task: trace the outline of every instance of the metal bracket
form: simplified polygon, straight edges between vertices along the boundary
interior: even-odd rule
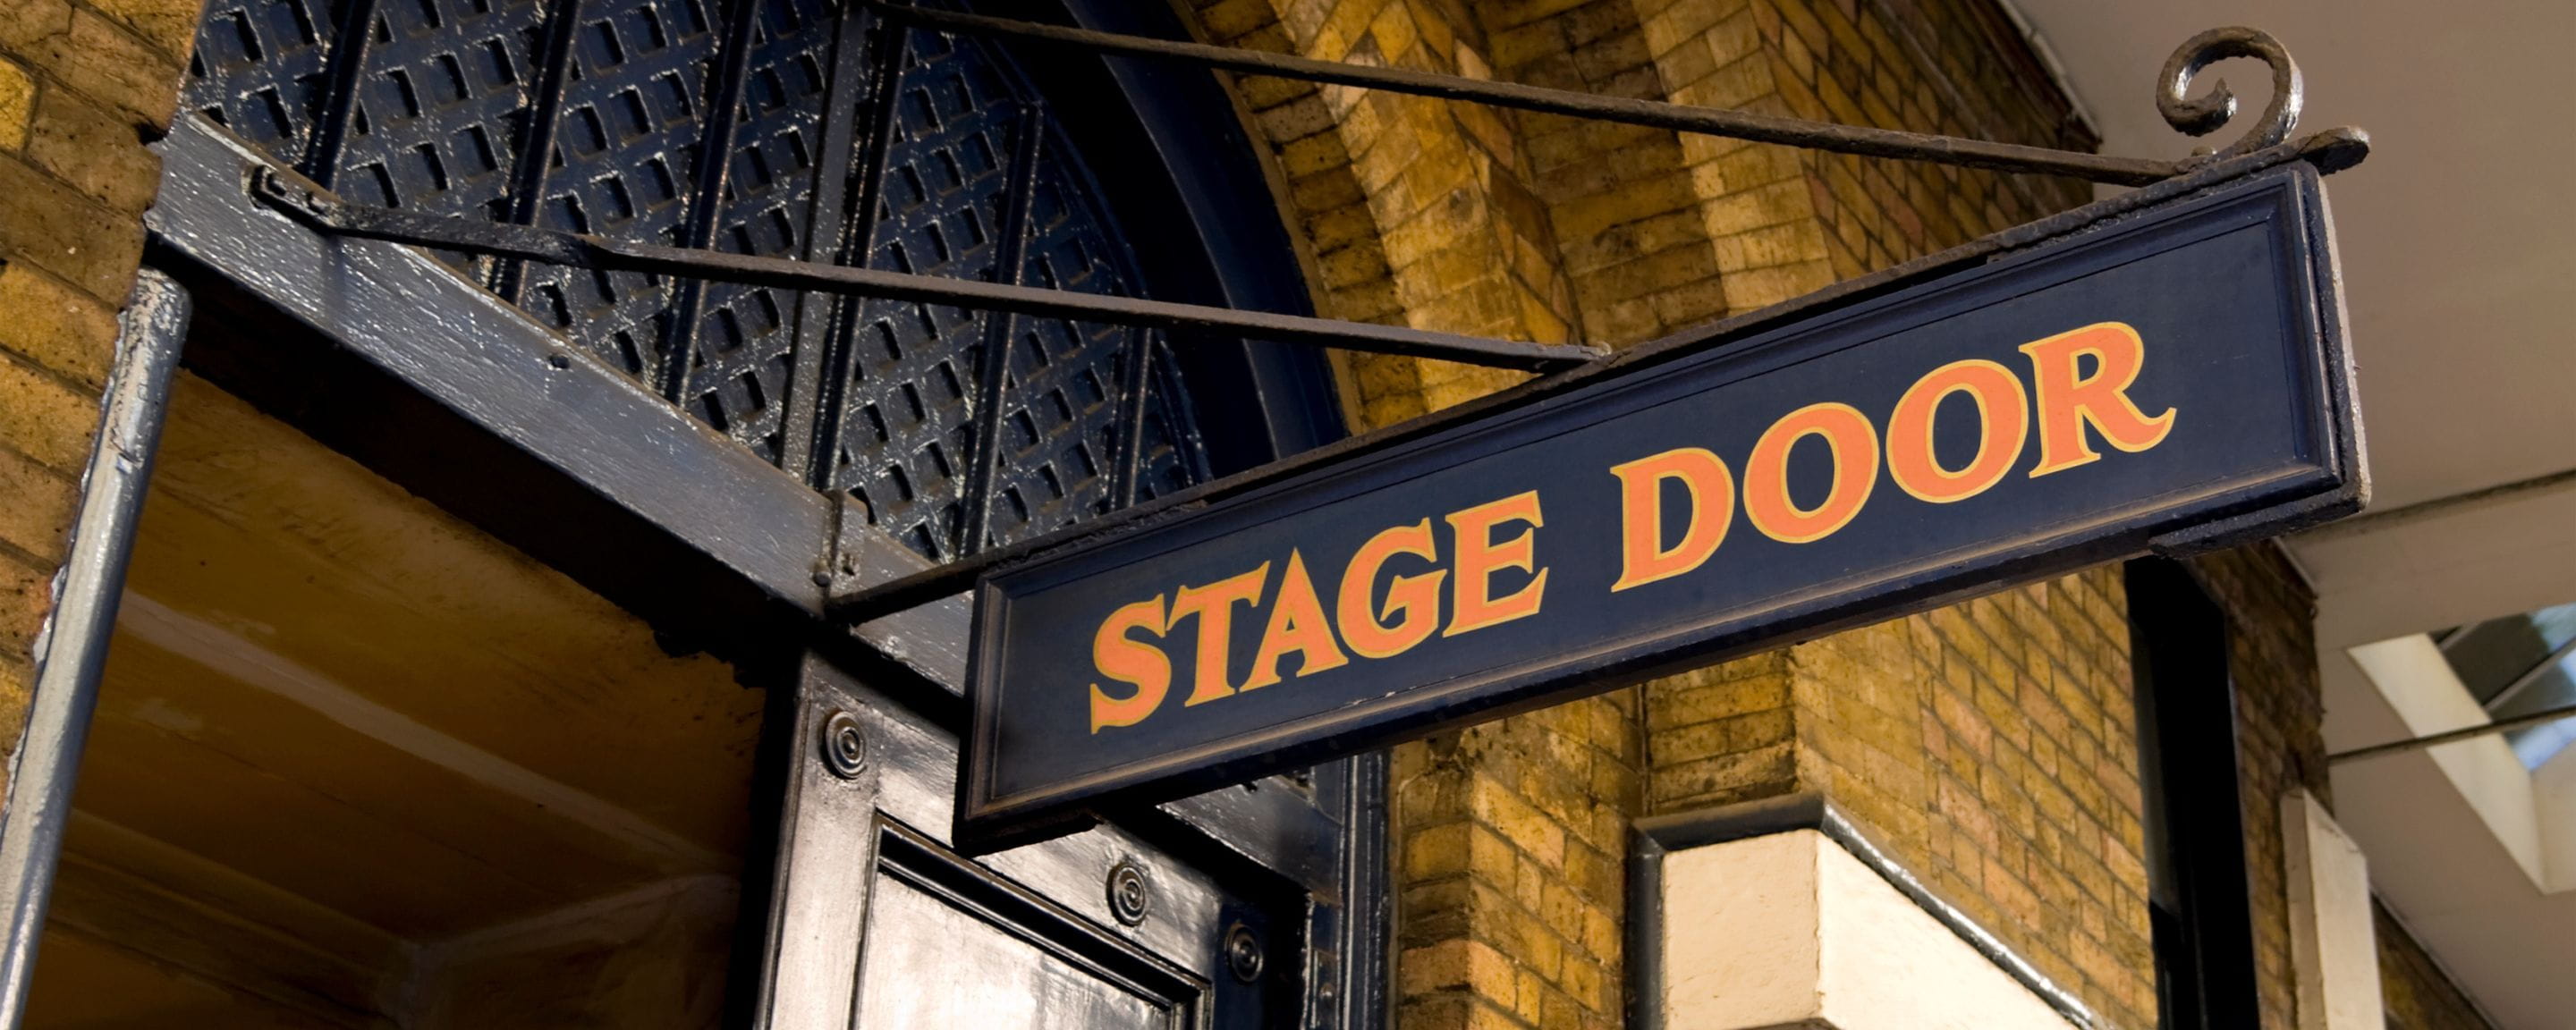
[[[862,549],[868,546],[871,539],[885,539],[871,530],[871,514],[865,502],[847,494],[838,494],[829,520],[830,532],[824,549],[823,562],[813,576],[814,583],[823,589],[826,598],[839,596],[857,589],[861,586],[859,565]]]

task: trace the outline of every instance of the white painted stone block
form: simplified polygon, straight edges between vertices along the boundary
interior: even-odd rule
[[[2300,1030],[2381,1030],[2385,1026],[2370,884],[2364,854],[2311,795],[2300,789],[2282,797],[2282,810],[2294,964],[2298,989],[2297,1023]]]
[[[1793,1026],[1821,1030],[2069,1030],[2072,1024],[2040,997],[1823,833],[1805,829],[1669,852],[1663,859],[1664,1017],[1667,1030],[1752,1030]]]

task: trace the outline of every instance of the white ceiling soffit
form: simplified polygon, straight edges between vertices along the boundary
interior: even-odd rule
[[[2242,24],[2270,31],[2298,58],[2308,90],[2301,132],[2355,124],[2371,132],[2375,149],[2365,165],[2328,181],[2344,266],[2378,506],[2398,506],[2576,468],[2576,327],[2565,310],[2576,281],[2576,205],[2569,202],[2576,138],[2565,125],[2576,104],[2576,5],[2560,0],[2497,0],[2434,6],[2396,0],[2110,3],[2099,0],[2012,0],[2042,37],[2103,132],[2105,153],[2180,157],[2196,142],[2226,143],[2242,131],[2234,125],[2198,142],[2166,127],[2151,100],[2157,71],[2175,46],[2204,28]],[[2257,63],[2231,60],[2211,68],[2240,94],[2240,125],[2269,99],[2268,80]]]
[[[2576,478],[2556,475],[2576,468],[2576,289],[2576,135],[2564,128],[2576,107],[2576,4],[2560,0],[2495,0],[2441,6],[2395,0],[2171,0],[2009,0],[2042,38],[2114,154],[2173,158],[2200,142],[2224,145],[2243,130],[2234,125],[2198,142],[2166,128],[2152,102],[2156,72],[2175,46],[2205,28],[2245,24],[2272,32],[2299,61],[2308,91],[2301,132],[2354,124],[2370,131],[2375,149],[2365,165],[2329,180],[2358,372],[2377,514],[2293,539],[2290,547],[2321,595],[2317,646],[2326,677],[2327,745],[2340,751],[2408,734],[2345,652],[2356,645],[2576,600]],[[2560,1026],[2576,1006],[2576,978],[2561,975],[2576,946],[2576,895],[2538,896],[2483,826],[2423,752],[2337,768],[2336,813],[2370,854],[2376,886],[2506,1030]],[[2270,92],[2259,64],[2231,60],[2210,69],[2239,91],[2241,119],[2261,110]]]

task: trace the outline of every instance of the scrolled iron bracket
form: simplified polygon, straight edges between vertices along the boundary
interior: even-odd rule
[[[2261,30],[2240,25],[2207,30],[2188,39],[2170,56],[2159,73],[2156,90],[2158,111],[2175,130],[2194,136],[2208,135],[2232,121],[2238,110],[2238,97],[2223,79],[2214,79],[2208,94],[2194,99],[2188,95],[2193,81],[2209,65],[2232,57],[2261,60],[2272,70],[2273,96],[2251,131],[2222,149],[2197,155],[2194,164],[2228,158],[2284,143],[2290,138],[2304,107],[2304,80],[2295,60],[2277,39]]]

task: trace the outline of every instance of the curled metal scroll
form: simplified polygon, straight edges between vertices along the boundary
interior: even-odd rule
[[[2303,106],[2304,88],[2301,72],[2283,44],[2260,29],[2236,26],[2207,30],[2186,41],[2169,58],[2158,75],[2157,100],[2160,113],[2174,129],[2192,136],[2207,135],[2228,123],[2238,111],[2237,97],[2222,78],[2213,82],[2209,93],[2196,99],[2187,96],[2193,79],[2210,64],[2229,58],[2251,58],[2263,61],[2272,69],[2273,97],[2253,130],[2214,154],[2213,158],[2232,157],[2287,141],[2296,124]]]

